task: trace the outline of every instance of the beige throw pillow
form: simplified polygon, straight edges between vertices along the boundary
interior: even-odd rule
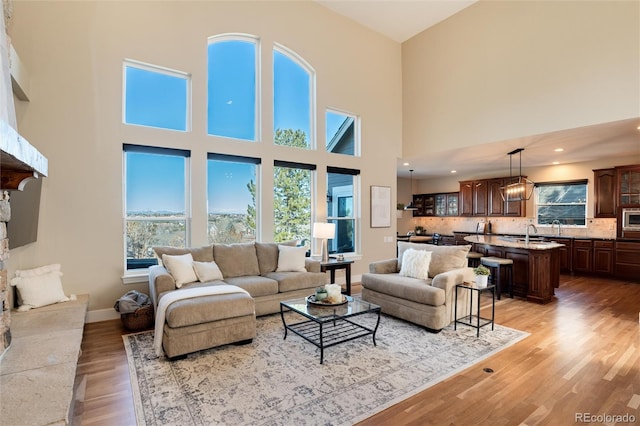
[[[429,276],[429,269],[432,253],[428,251],[422,250],[407,249],[403,254],[402,267],[399,275],[426,280]]]
[[[305,263],[305,254],[307,250],[306,247],[294,247],[283,245],[278,245],[279,254],[278,257],[278,264],[276,272],[306,272]]]
[[[218,265],[214,262],[203,262],[193,261],[193,268],[197,277],[200,282],[205,282],[223,279],[223,275]]]
[[[188,252],[187,254],[174,256],[165,254],[162,255],[163,264],[175,280],[177,288],[181,288],[183,284],[185,284],[198,281],[193,265],[193,256]]]

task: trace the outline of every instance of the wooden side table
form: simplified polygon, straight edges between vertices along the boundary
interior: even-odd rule
[[[330,259],[326,262],[321,262],[320,266],[322,272],[330,271],[331,283],[335,283],[335,271],[341,269],[345,269],[346,283],[346,290],[343,290],[342,293],[351,296],[351,264],[355,262],[352,260],[344,260]]]

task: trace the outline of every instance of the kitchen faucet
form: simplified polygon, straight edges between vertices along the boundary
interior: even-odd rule
[[[537,234],[537,229],[534,224],[531,223],[526,225],[526,230],[525,243],[528,244],[529,242],[529,229],[532,227],[535,233]]]
[[[553,230],[553,229],[556,224],[558,228],[557,232],[557,236],[560,236],[561,234],[561,225],[560,221],[556,219],[552,221],[552,225],[551,229]]]

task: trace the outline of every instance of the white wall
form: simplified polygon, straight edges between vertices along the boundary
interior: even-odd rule
[[[20,132],[49,159],[49,176],[44,180],[38,242],[12,251],[8,271],[61,262],[64,273],[63,282],[66,293],[90,293],[90,310],[109,309],[120,295],[133,288],[147,292],[147,285],[123,285],[122,143],[130,143],[191,149],[193,227],[203,231],[194,233],[191,245],[206,245],[206,155],[207,151],[262,157],[263,207],[267,213],[272,207],[272,159],[317,163],[318,167],[318,193],[324,194],[326,165],[361,169],[362,200],[361,229],[363,256],[354,266],[354,276],[366,271],[369,262],[395,255],[394,242],[383,243],[384,237],[395,235],[395,222],[391,228],[369,229],[369,186],[377,185],[391,186],[395,200],[396,160],[401,154],[401,46],[312,2],[14,2],[13,42],[31,76],[31,102],[17,105]],[[272,107],[271,96],[271,48],[275,41],[293,50],[313,66],[317,74],[318,139],[324,140],[324,111],[328,106],[360,115],[362,122],[362,158],[326,154],[322,149],[314,153],[272,146],[271,137]],[[262,132],[266,140],[260,143],[232,142],[206,135],[206,86],[207,36],[230,32],[250,33],[262,38]],[[193,80],[193,132],[179,133],[122,125],[122,61],[125,57],[191,73]],[[262,239],[267,242],[272,234],[271,221],[264,221]],[[320,219],[326,213],[317,209]]]
[[[640,1],[480,1],[402,44],[403,76],[403,157],[408,158],[425,154],[631,118],[640,117]]]

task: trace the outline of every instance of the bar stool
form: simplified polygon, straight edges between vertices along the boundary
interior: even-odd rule
[[[501,273],[502,268],[505,268],[508,272],[509,277],[508,282],[508,286],[510,297],[514,298],[513,287],[513,260],[511,259],[496,257],[492,256],[490,257],[481,257],[479,262],[483,265],[491,269],[491,276],[492,284],[496,285],[497,289],[497,296],[500,301],[502,291],[501,284],[502,284]]]
[[[480,253],[471,251],[467,254],[468,263],[468,267],[477,267],[480,263],[480,259],[484,256]]]

